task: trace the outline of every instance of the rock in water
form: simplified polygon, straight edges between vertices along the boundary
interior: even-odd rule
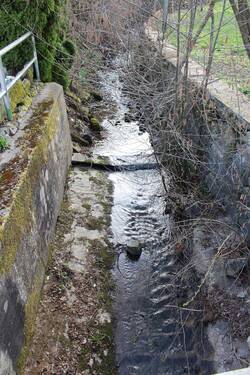
[[[142,247],[139,241],[135,240],[131,240],[127,242],[126,247],[126,251],[129,257],[133,259],[139,259],[141,255],[142,251]]]

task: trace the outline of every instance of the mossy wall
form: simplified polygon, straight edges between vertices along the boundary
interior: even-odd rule
[[[23,130],[20,140],[21,148],[12,147],[9,151],[14,157],[10,160],[0,160],[0,181],[1,189],[7,197],[5,202],[1,201],[0,226],[0,366],[0,375],[10,375],[23,374],[23,366],[30,342],[33,330],[33,325],[49,253],[50,241],[53,235],[64,192],[64,185],[71,160],[72,152],[70,133],[65,101],[62,87],[54,83],[48,83],[34,100],[31,109],[21,122],[20,126]],[[13,167],[13,174],[7,173]],[[13,166],[15,160],[15,169]]]
[[[68,38],[68,25],[67,4],[68,0],[34,0],[30,1],[26,0],[1,0],[0,5],[0,49],[28,31],[33,31],[36,37],[37,47],[42,80],[46,82],[55,81],[61,84],[66,88],[69,84],[68,71],[71,65],[74,52],[74,45]],[[9,74],[16,73],[30,58],[32,54],[31,42],[27,41],[7,54],[4,58],[4,63]]]

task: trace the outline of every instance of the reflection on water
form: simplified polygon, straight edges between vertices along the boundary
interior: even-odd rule
[[[131,261],[123,251],[119,257],[119,268],[114,269],[114,275],[116,282],[116,303],[115,308],[117,320],[116,339],[117,355],[120,366],[120,374],[136,373],[140,374],[147,373],[153,356],[151,338],[153,333],[152,320],[152,303],[150,294],[152,283],[152,267],[157,248],[167,246],[168,232],[168,220],[163,214],[162,189],[160,177],[158,171],[138,171],[112,174],[110,177],[114,185],[114,204],[112,212],[112,227],[115,244],[124,243],[131,238],[139,240],[143,247],[142,255],[138,261]]]
[[[129,122],[125,122],[125,115],[128,111],[128,106],[127,108],[128,100],[122,96],[122,86],[119,80],[119,71],[112,71],[101,75],[103,85],[103,89],[107,97],[116,104],[116,109],[115,113],[105,119],[102,124],[105,130],[105,135],[104,139],[98,142],[94,150],[95,154],[106,156],[109,156],[112,161],[124,162],[133,164],[134,163],[140,163],[155,162],[155,160],[150,142],[148,133],[139,131],[139,123],[135,121]]]

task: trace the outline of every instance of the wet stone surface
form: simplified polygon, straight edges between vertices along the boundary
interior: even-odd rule
[[[112,335],[111,306],[109,293],[113,289],[109,271],[112,265],[112,247],[109,242],[109,230],[110,212],[112,204],[112,186],[105,173],[93,170],[82,170],[75,168],[70,174],[65,194],[64,203],[57,224],[56,233],[51,250],[52,259],[47,274],[42,299],[38,313],[33,341],[28,359],[26,363],[25,374],[37,375],[44,374],[94,374],[111,375],[115,373],[113,358],[114,354]]]

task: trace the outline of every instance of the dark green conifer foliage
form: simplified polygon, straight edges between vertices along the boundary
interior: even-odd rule
[[[0,48],[8,44],[29,30],[33,31],[36,37],[36,41],[42,80],[47,81],[55,80],[67,87],[69,82],[68,71],[72,63],[73,55],[75,51],[74,46],[67,38],[68,26],[66,10],[67,0],[0,0]],[[31,58],[32,50],[30,42],[24,42],[21,46],[8,53],[4,59],[4,63],[7,69],[10,74],[15,73]]]

